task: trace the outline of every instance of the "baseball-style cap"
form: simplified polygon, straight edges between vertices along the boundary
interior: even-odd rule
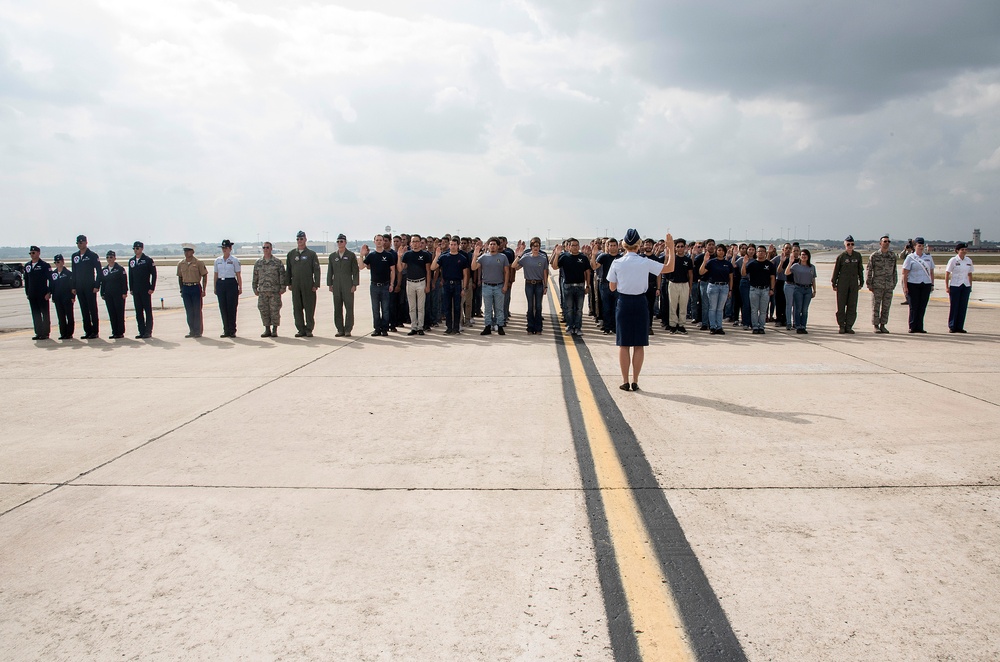
[[[337,236],[337,240],[339,241],[341,240],[346,241],[347,239],[346,235],[342,233]]]
[[[81,234],[82,235],[78,235],[76,239],[76,243],[86,242],[87,241],[87,237],[85,235]]]
[[[53,259],[54,262],[60,262],[64,261],[64,259],[62,254],[56,254]]]
[[[915,237],[914,242],[917,244],[925,244],[925,239],[921,236],[917,236],[919,237]]]
[[[189,243],[183,243],[181,248],[185,251],[189,250],[193,251],[195,250],[195,246],[193,244]]]
[[[132,248],[135,249],[139,249],[144,248],[144,246],[143,242],[139,241],[135,241]]]
[[[853,243],[856,241],[855,240],[852,235],[848,235],[845,239],[844,241]]]
[[[300,230],[296,235],[297,240],[298,239],[301,238],[306,238],[306,236],[305,232]]]
[[[110,250],[106,253],[106,257],[116,257],[116,254],[114,250]]]
[[[233,247],[233,243],[229,240],[228,239],[224,239],[220,244],[220,248],[225,248],[229,247],[229,248]]]
[[[34,252],[40,252],[40,248],[37,246],[33,245],[29,247],[29,253]]]

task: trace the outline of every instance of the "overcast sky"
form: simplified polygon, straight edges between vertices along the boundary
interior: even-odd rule
[[[284,1],[0,0],[0,245],[67,244],[81,231],[94,243],[241,240],[291,240],[300,228],[316,240],[342,231],[360,239],[384,228],[425,233],[590,236],[637,227],[642,234],[724,238],[873,236],[967,238],[980,226],[986,239],[1000,239],[1000,1],[912,0],[908,2],[765,0],[751,2],[390,0]]]

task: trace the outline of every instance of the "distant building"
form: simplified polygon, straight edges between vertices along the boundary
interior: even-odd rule
[[[977,249],[981,247],[981,229],[977,228],[973,230],[972,241],[972,247]]]

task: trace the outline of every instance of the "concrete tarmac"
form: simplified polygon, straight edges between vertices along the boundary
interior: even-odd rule
[[[769,328],[762,338],[727,326],[727,336],[655,334],[648,349],[639,392],[621,392],[615,343],[586,321],[582,342],[557,334],[547,313],[545,334],[525,335],[522,288],[516,284],[508,336],[463,335],[371,338],[366,273],[361,276],[353,338],[333,338],[331,295],[321,288],[316,338],[295,340],[288,294],[277,339],[262,339],[254,297],[241,300],[237,340],[222,339],[218,312],[207,298],[205,338],[187,341],[183,310],[155,312],[154,339],[118,340],[32,342],[28,330],[0,334],[0,357],[7,383],[0,476],[0,659],[626,660],[631,659],[869,660],[995,660],[1000,658],[1000,613],[989,606],[1000,589],[1000,450],[1000,377],[995,356],[1000,307],[972,306],[965,336],[946,333],[947,305],[931,302],[924,335],[905,334],[906,308],[894,303],[888,337],[871,333],[863,292],[856,336],[837,335],[831,289],[822,285],[811,309],[808,337]],[[644,642],[631,625],[658,617],[627,591],[630,552],[616,538],[619,494],[634,497],[683,623],[693,623],[692,600],[716,601],[720,610],[705,612],[706,629],[733,633],[736,645],[705,652],[703,634],[681,626],[677,651]],[[586,403],[593,399],[618,451],[593,462],[620,461],[627,486],[595,485],[585,449],[595,435]],[[682,588],[668,567],[686,562],[705,578]],[[676,519],[676,531],[645,509],[651,498]],[[588,387],[565,367],[578,356]],[[627,590],[615,593],[618,574]]]

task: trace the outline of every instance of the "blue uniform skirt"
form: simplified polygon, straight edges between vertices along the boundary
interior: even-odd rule
[[[615,313],[616,325],[616,345],[632,347],[639,346],[649,346],[649,328],[650,322],[646,294],[632,295],[619,294]]]

